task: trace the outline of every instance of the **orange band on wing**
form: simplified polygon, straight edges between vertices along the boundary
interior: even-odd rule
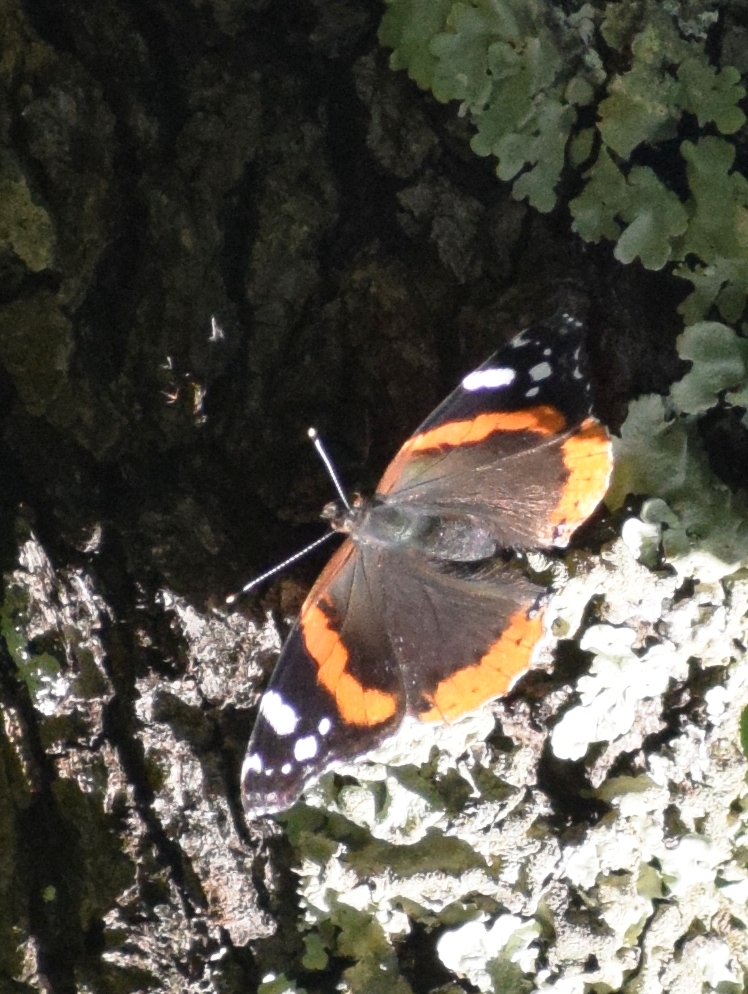
[[[606,493],[613,465],[611,441],[606,428],[594,418],[588,418],[572,436],[562,445],[562,456],[568,476],[560,501],[552,513],[551,522],[561,534],[569,535],[591,515]]]
[[[345,723],[369,727],[381,724],[397,712],[397,702],[394,696],[373,688],[366,688],[347,672],[348,653],[338,633],[331,628],[327,615],[313,602],[304,608],[301,618],[301,627],[305,648],[318,667],[318,680],[335,699],[338,710]]]
[[[377,489],[379,493],[385,494],[399,481],[404,465],[414,454],[443,447],[456,447],[478,443],[498,432],[529,432],[546,436],[558,434],[564,430],[567,422],[559,411],[549,405],[540,405],[535,407],[516,411],[485,413],[469,419],[450,422],[414,436],[404,443],[384,474]]]
[[[518,411],[485,413],[472,419],[450,422],[415,436],[404,444],[412,452],[447,446],[456,446],[476,443],[497,432],[507,432],[527,431],[544,435],[556,434],[562,431],[567,424],[563,415],[553,407],[545,405]]]
[[[509,620],[509,626],[478,662],[461,669],[438,684],[431,698],[432,708],[418,716],[421,721],[436,721],[453,720],[475,709],[487,701],[505,694],[517,678],[529,668],[532,652],[542,633],[542,616],[539,612],[531,618],[522,610],[514,613]]]

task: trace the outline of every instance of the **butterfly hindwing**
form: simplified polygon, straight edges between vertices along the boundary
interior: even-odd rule
[[[403,674],[408,712],[423,721],[451,721],[510,690],[517,678],[528,669],[533,650],[542,633],[542,589],[501,564],[486,568],[455,567],[413,554],[385,557],[381,566],[387,628]]]

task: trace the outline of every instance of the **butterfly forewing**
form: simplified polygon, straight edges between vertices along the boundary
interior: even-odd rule
[[[611,443],[606,429],[591,415],[591,397],[588,382],[581,324],[570,319],[531,328],[513,340],[463,381],[402,447],[381,479],[377,491],[389,504],[416,505],[435,514],[472,514],[484,521],[501,546],[523,549],[567,544],[572,533],[591,514],[607,490],[612,464]]]
[[[262,699],[242,771],[242,798],[246,811],[253,816],[284,810],[298,797],[305,783],[336,761],[348,758],[379,743],[400,723],[406,706],[401,673],[390,647],[379,593],[367,580],[363,557],[349,539],[333,556],[305,602],[299,619],[285,644],[270,683]]]

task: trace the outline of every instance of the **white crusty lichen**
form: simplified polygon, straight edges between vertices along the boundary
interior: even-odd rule
[[[503,913],[490,925],[480,921],[472,921],[455,929],[446,931],[437,942],[437,953],[443,964],[458,975],[466,978],[481,991],[493,991],[498,986],[505,988],[507,982],[517,981],[522,975],[535,972],[538,949],[536,942],[542,930],[538,922],[532,920],[526,921],[517,916]]]
[[[630,731],[635,722],[639,704],[643,699],[659,697],[666,691],[670,678],[686,679],[688,672],[687,658],[676,658],[675,648],[669,644],[658,644],[643,655],[637,655],[633,648],[638,634],[631,629],[597,624],[589,629],[579,642],[581,650],[595,653],[589,676],[581,677],[576,686],[581,703],[567,712],[553,730],[550,741],[553,752],[561,759],[577,760],[584,757],[591,742],[613,741]]]

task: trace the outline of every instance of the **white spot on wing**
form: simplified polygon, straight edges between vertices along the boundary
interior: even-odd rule
[[[315,757],[318,751],[318,743],[316,737],[312,735],[308,735],[297,740],[294,746],[294,756],[297,761],[301,762]]]
[[[282,697],[277,691],[269,690],[264,695],[260,704],[260,712],[279,736],[287,736],[293,733],[298,723],[299,717],[291,706],[284,701]]]
[[[532,380],[536,382],[546,379],[552,374],[552,366],[547,362],[543,362],[536,365],[529,370],[529,375]]]
[[[545,357],[549,357],[552,353],[552,349],[551,348],[548,348],[544,349],[543,354]]]
[[[538,395],[540,388],[536,386],[531,388],[526,392],[525,396],[528,398],[534,397],[534,396]]]
[[[246,756],[243,763],[241,773],[241,779],[243,780],[249,772],[257,773],[261,773],[263,769],[263,763],[261,758],[258,754],[254,753]]]
[[[318,725],[318,730],[321,736],[326,736],[332,728],[332,723],[328,717],[323,717],[320,721]]]
[[[287,762],[281,766],[280,771],[282,774],[287,775],[291,772],[292,764]]]
[[[462,387],[469,392],[490,389],[498,389],[510,385],[516,377],[516,372],[512,368],[496,367],[476,370],[465,377],[462,382]]]

